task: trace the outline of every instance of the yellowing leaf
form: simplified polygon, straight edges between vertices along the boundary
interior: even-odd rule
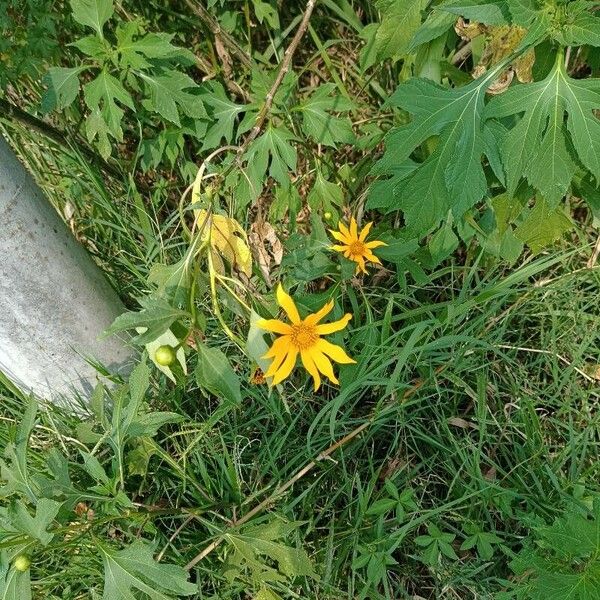
[[[216,214],[210,214],[204,209],[194,210],[196,217],[197,229],[203,241],[209,241],[213,261],[218,270],[224,271],[223,258],[233,267],[250,277],[252,272],[252,259],[245,231],[235,219]]]

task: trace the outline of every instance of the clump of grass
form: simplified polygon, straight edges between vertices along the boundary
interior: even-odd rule
[[[334,443],[366,422],[364,430],[263,507],[251,522],[255,524],[278,516],[303,523],[288,543],[303,545],[321,577],[274,585],[282,597],[339,598],[480,597],[506,589],[511,573],[508,564],[538,522],[550,522],[577,497],[598,494],[598,430],[596,374],[600,345],[595,298],[599,282],[597,269],[581,269],[581,253],[537,258],[506,276],[500,269],[481,278],[474,269],[455,266],[435,274],[431,284],[397,289],[363,289],[367,309],[355,319],[351,340],[360,364],[343,372],[341,389],[327,387],[317,396],[301,375],[285,386],[282,395],[249,383],[244,385],[242,406],[227,410],[189,379],[176,385],[156,376],[148,401],[154,410],[173,410],[186,416],[182,424],[166,427],[146,450],[151,455],[147,467],[127,477],[126,489],[136,508],[126,516],[110,515],[95,534],[117,539],[144,533],[156,539],[163,559],[184,565],[209,544],[240,528],[235,523]],[[33,571],[39,598],[85,597],[86,589],[100,589],[100,565],[91,545],[82,546],[65,537]],[[42,472],[48,447],[58,447],[69,459],[82,486],[88,481],[79,464],[80,435],[77,420],[55,408],[42,414],[28,454],[34,467]],[[222,565],[233,550],[224,542],[194,567],[202,597],[239,598],[251,581],[243,576],[226,585]],[[0,434],[5,443],[23,410],[22,400],[5,393]],[[475,531],[493,541],[483,550],[477,546],[462,548]],[[239,374],[247,381],[250,374],[240,359]],[[55,576],[65,568],[67,577]]]

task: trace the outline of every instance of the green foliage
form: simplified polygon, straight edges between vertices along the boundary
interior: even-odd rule
[[[150,112],[157,114],[176,125],[181,125],[180,115],[197,118],[206,116],[201,99],[186,90],[199,87],[192,79],[175,68],[179,64],[189,65],[193,58],[190,53],[171,44],[172,35],[145,33],[140,22],[133,21],[117,25],[114,34],[116,42],[111,44],[105,37],[105,27],[113,15],[114,11],[112,0],[71,0],[71,6],[74,19],[83,26],[94,30],[94,35],[78,39],[72,44],[86,56],[82,65],[70,68],[56,67],[50,69],[45,80],[47,87],[42,103],[43,110],[65,109],[75,101],[79,94],[81,72],[93,72],[93,79],[82,86],[84,100],[89,112],[86,119],[86,133],[88,141],[96,143],[101,155],[106,159],[111,153],[112,147],[111,138],[118,143],[124,140],[122,124],[126,108],[136,110],[140,105],[135,103],[131,94],[125,86],[142,93],[141,105]]]
[[[275,594],[268,588],[271,584],[302,576],[316,578],[318,577],[307,554],[302,548],[288,546],[281,542],[303,524],[298,522],[286,522],[280,519],[275,519],[266,523],[243,528],[241,531],[227,534],[226,541],[231,546],[232,552],[228,557],[225,567],[225,577],[231,581],[237,578],[249,578],[255,586],[260,587],[262,595],[266,593]],[[265,559],[271,562],[273,566],[267,563]]]
[[[105,576],[103,600],[119,600],[123,598],[134,598],[133,590],[139,591],[143,596],[156,600],[164,600],[194,595],[197,590],[197,586],[187,581],[187,574],[183,568],[169,564],[161,564],[155,561],[153,555],[153,548],[148,544],[138,540],[126,548],[118,551],[101,545],[99,549],[102,555]]]
[[[357,599],[508,597],[595,597],[598,567],[593,543],[598,515],[592,500],[598,493],[597,394],[599,277],[591,252],[600,218],[598,125],[600,60],[596,3],[553,0],[319,1],[275,95],[269,95],[306,5],[269,0],[156,3],[86,0],[7,3],[0,6],[0,47],[1,127],[76,234],[107,272],[129,309],[107,331],[128,338],[143,355],[126,381],[101,374],[86,415],[72,416],[50,406],[39,412],[7,393],[1,414],[0,598],[155,598],[200,597],[212,600]],[[281,280],[305,315],[332,300],[331,320],[353,313],[344,344],[357,363],[340,371],[341,384],[310,391],[300,367],[276,389],[263,384],[270,338],[256,325],[260,315],[277,315],[272,289]],[[354,217],[373,224],[368,239],[385,241],[367,275],[357,275],[355,263],[332,252],[330,230]],[[161,344],[175,349],[176,362],[161,366],[154,357]],[[10,114],[12,104],[31,116],[25,127]],[[569,253],[548,250],[569,232]],[[17,555],[31,560],[30,569],[17,570]],[[573,496],[578,508],[564,512],[563,502]]]
[[[551,525],[536,527],[534,536],[511,564],[511,568],[519,578],[519,583],[515,585],[514,597],[538,600],[545,598],[556,600],[567,598],[575,600],[591,600],[600,596],[600,501],[595,499],[592,510],[587,514],[581,510],[565,513]]]

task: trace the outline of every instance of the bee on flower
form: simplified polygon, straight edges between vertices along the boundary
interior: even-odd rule
[[[277,385],[290,375],[296,364],[299,355],[304,368],[313,378],[315,391],[319,389],[321,382],[321,374],[325,375],[333,384],[340,384],[334,372],[331,360],[341,364],[355,363],[340,346],[331,343],[321,337],[344,329],[353,315],[347,314],[340,320],[328,323],[320,323],[331,311],[334,305],[333,301],[329,301],[318,311],[302,319],[292,298],[284,290],[279,284],[276,294],[277,302],[285,312],[290,322],[290,324],[278,319],[262,319],[257,322],[258,327],[279,335],[263,358],[271,358],[272,362],[264,375],[267,378],[272,378],[271,385]]]
[[[331,235],[342,244],[330,246],[332,250],[342,253],[347,258],[357,263],[356,273],[362,272],[367,273],[366,264],[367,260],[373,263],[381,264],[379,258],[373,254],[372,250],[379,247],[388,245],[384,242],[379,240],[367,241],[366,240],[373,223],[369,221],[359,233],[357,223],[354,217],[352,217],[349,228],[341,222],[338,225],[338,231],[330,230]]]

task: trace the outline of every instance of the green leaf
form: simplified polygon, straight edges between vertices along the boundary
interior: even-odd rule
[[[430,42],[444,34],[453,26],[456,21],[456,16],[438,7],[434,7],[433,9],[422,25],[418,28],[411,40],[407,49],[408,52],[412,52],[422,45]]]
[[[182,60],[195,62],[195,56],[188,50],[176,46],[171,43],[174,34],[160,33],[149,33],[137,38],[138,26],[137,22],[129,22],[118,26],[116,33],[117,42],[116,49],[119,54],[119,64],[122,69],[130,67],[134,69],[143,69],[153,66],[147,59],[165,59],[178,61]]]
[[[36,400],[31,396],[16,433],[15,440],[7,445],[5,451],[5,460],[0,460],[0,478],[5,483],[0,489],[0,498],[5,498],[17,493],[25,494],[32,502],[36,502],[36,494],[29,476],[27,465],[27,452],[30,438],[36,419],[38,407]]]
[[[591,13],[596,4],[587,0],[576,0],[567,3],[563,26],[559,28],[554,36],[560,43],[566,46],[579,46],[583,45],[600,46],[600,18]]]
[[[84,99],[93,114],[91,128],[87,131],[90,141],[102,131],[97,122],[99,115],[106,125],[105,131],[118,141],[123,141],[123,134],[121,123],[124,113],[116,101],[134,111],[134,102],[119,80],[111,74],[104,68],[96,78],[84,86]]]
[[[263,0],[252,0],[256,17],[261,25],[265,20],[269,25],[269,26],[275,29],[280,29],[279,16],[277,10],[268,3]]]
[[[183,90],[199,87],[190,77],[183,73],[172,69],[166,69],[158,74],[152,73],[136,72],[137,76],[145,82],[149,95],[143,102],[145,108],[159,114],[163,117],[179,126],[180,122],[180,112],[193,118],[206,118],[207,114],[204,108],[201,96],[195,95]]]
[[[340,95],[331,95],[336,88],[336,84],[323,84],[317,88],[313,94],[298,106],[297,110],[301,111],[303,120],[302,125],[303,131],[317,142],[334,148],[338,142],[349,144],[356,142],[350,119],[333,116],[330,112],[348,112],[354,108],[354,104],[347,99]]]
[[[395,509],[398,503],[398,500],[391,498],[384,498],[375,501],[368,509],[365,514],[368,516],[375,516],[388,513],[390,511]]]
[[[516,229],[514,233],[515,237],[529,246],[535,255],[561,237],[564,233],[572,228],[573,224],[569,216],[560,208],[553,208],[548,205],[543,198],[538,197],[533,208],[526,217]]]
[[[559,52],[555,67],[544,81],[513,87],[491,100],[485,112],[486,118],[503,118],[524,113],[522,117],[506,136],[500,147],[509,193],[514,193],[521,177],[525,176],[547,199],[554,206],[567,191],[576,169],[576,164],[572,154],[578,157],[585,167],[597,178],[600,174],[600,124],[593,111],[600,106],[600,80],[576,80],[569,77],[565,71],[563,54]],[[563,124],[567,113],[566,130]]]
[[[293,522],[287,523],[278,518],[277,520],[258,526],[245,527],[240,533],[230,533],[226,535],[227,542],[235,548],[237,565],[245,564],[253,573],[256,578],[260,579],[266,576],[271,580],[279,581],[300,576],[317,577],[309,557],[303,549],[286,545],[279,540],[288,536],[302,524],[301,522]],[[274,571],[260,560],[263,556],[277,563],[278,573]]]
[[[466,86],[455,89],[446,89],[426,79],[413,79],[401,85],[388,102],[411,113],[414,119],[408,124],[392,130],[386,137],[386,149],[383,157],[375,166],[374,173],[389,176],[385,187],[374,187],[369,196],[368,207],[403,211],[408,230],[418,236],[424,236],[446,218],[449,211],[458,219],[485,195],[487,184],[481,161],[486,149],[483,124],[483,115],[485,91],[502,67],[498,66],[483,77]],[[438,136],[435,148],[414,170],[404,171],[400,170],[412,154],[433,136]]]
[[[62,110],[69,106],[77,97],[79,93],[79,75],[86,67],[65,68],[61,67],[51,67],[44,77],[44,83],[47,87],[43,95],[41,102],[41,107],[44,112],[49,112],[55,109]]]
[[[101,62],[109,58],[110,47],[105,40],[95,35],[90,35],[75,41],[69,45],[75,47],[83,53],[88,56],[99,59]]]
[[[30,576],[30,569],[25,572],[21,572],[8,565],[0,567],[0,600],[32,600]]]
[[[143,309],[137,312],[128,312],[118,316],[108,329],[104,333],[105,336],[122,331],[139,328],[145,328],[144,332],[136,336],[133,341],[139,344],[146,344],[155,340],[169,329],[174,322],[187,316],[188,313],[172,307],[169,303],[164,300],[150,297],[141,301]]]
[[[320,171],[318,170],[314,185],[308,195],[307,200],[308,204],[312,210],[318,211],[322,214],[326,212],[332,212],[332,217],[334,223],[338,218],[338,209],[342,206],[344,199],[344,195],[341,187],[334,183],[330,182],[325,179]]]
[[[197,593],[197,586],[187,581],[188,573],[181,567],[171,564],[157,563],[153,557],[153,547],[143,541],[137,540],[123,550],[117,551],[102,544],[98,546],[103,559],[105,576],[103,600],[132,600],[139,597],[139,593],[153,600],[169,600],[182,596],[190,596]]]
[[[232,142],[234,135],[234,130],[236,117],[247,110],[248,106],[236,104],[230,100],[221,84],[217,82],[210,82],[210,87],[203,88],[202,97],[203,101],[210,110],[213,122],[208,129],[205,137],[203,141],[203,149],[210,149],[218,147],[223,139],[228,143]]]
[[[450,0],[441,4],[437,8],[465,18],[474,21],[488,25],[505,25],[510,23],[510,15],[506,0]]]
[[[377,60],[384,60],[390,58],[397,59],[409,52],[411,39],[421,25],[421,13],[428,4],[427,0],[377,0],[375,4],[381,14],[381,21],[375,35],[374,44],[373,63]],[[365,69],[372,65],[366,64]]]
[[[144,359],[135,366],[129,377],[128,382],[130,400],[134,406],[139,407],[143,401],[150,384],[150,370]]]
[[[32,517],[25,506],[21,501],[13,501],[9,507],[8,512],[8,518],[14,530],[40,542],[42,545],[46,546],[52,541],[54,534],[47,531],[57,515],[62,504],[49,499],[43,498],[37,502],[35,516]]]
[[[284,126],[274,127],[270,123],[265,132],[250,144],[249,148],[243,157],[247,164],[248,181],[245,177],[241,180],[248,186],[248,198],[254,201],[260,194],[264,186],[267,172],[280,184],[285,185],[289,184],[289,172],[296,170],[297,154],[296,148],[290,142],[297,138]]]
[[[600,562],[598,558],[600,550],[600,502],[595,498],[592,514],[585,515],[580,512],[566,512],[551,525],[538,527],[534,534],[534,540],[527,540],[523,549],[510,564],[511,568],[518,576],[512,586],[518,597],[534,600],[594,600],[600,596]]]
[[[450,219],[429,239],[428,248],[432,262],[431,266],[432,268],[438,265],[455,251],[459,244],[458,238],[454,232],[452,226],[452,219]]]
[[[114,9],[112,0],[70,0],[70,3],[74,19],[79,23],[95,30],[100,37],[103,37],[103,26],[109,20],[113,14]]]
[[[199,386],[219,398],[227,401],[233,404],[240,404],[242,400],[240,389],[240,382],[225,354],[216,348],[211,348],[200,343],[198,346],[198,363],[195,372],[196,380]]]

